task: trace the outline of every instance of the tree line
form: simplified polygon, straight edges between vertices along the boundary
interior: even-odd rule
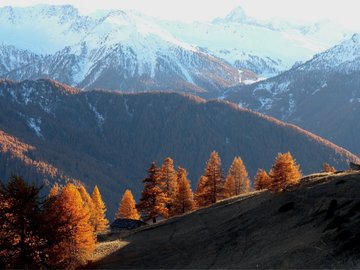
[[[163,164],[159,167],[153,162],[148,170],[148,175],[143,181],[144,187],[139,201],[137,205],[130,190],[126,191],[120,203],[116,218],[124,218],[137,219],[140,217],[145,221],[149,221],[156,222],[158,218],[168,218],[173,216],[180,215],[199,208],[208,206],[224,199],[239,195],[246,194],[252,190],[251,183],[245,166],[242,160],[239,156],[235,157],[225,177],[221,164],[221,158],[217,152],[213,150],[206,164],[203,175],[199,179],[195,192],[192,191],[190,181],[187,177],[188,174],[185,168],[180,167],[175,171],[173,160],[169,157],[164,160]],[[289,153],[279,153],[269,173],[262,169],[259,169],[254,179],[254,190],[268,189],[272,191],[279,192],[283,191],[290,185],[294,185],[298,183],[301,177],[300,167]]]
[[[195,192],[192,191],[190,181],[187,177],[188,174],[185,168],[180,167],[175,171],[173,159],[168,157],[164,160],[163,164],[158,168],[154,161],[148,170],[148,176],[143,180],[144,186],[139,202],[137,205],[130,190],[126,190],[120,203],[116,218],[138,219],[142,218],[145,221],[149,221],[156,222],[158,218],[168,218],[174,216],[179,215],[216,203],[217,201],[240,195],[246,194],[253,190],[261,190],[265,189],[275,192],[281,192],[285,191],[287,187],[298,184],[302,175],[300,168],[292,156],[290,152],[278,154],[269,172],[259,168],[253,180],[254,186],[252,187],[246,168],[240,156],[235,157],[225,177],[221,166],[221,158],[217,152],[213,151],[207,161],[203,175],[199,179]],[[334,172],[337,170],[327,163],[323,163],[322,172]]]
[[[12,176],[7,184],[0,183],[0,241],[0,268],[74,268],[87,262],[91,257],[94,251],[96,242],[96,234],[107,231],[108,221],[105,216],[106,208],[99,190],[96,185],[91,195],[87,191],[84,185],[80,183],[69,183],[64,186],[54,185],[46,197],[40,196],[41,187],[27,184],[21,177]],[[199,208],[206,207],[224,199],[248,193],[252,190],[268,189],[274,192],[284,192],[288,186],[299,184],[301,176],[300,167],[289,153],[279,153],[276,158],[272,167],[269,172],[259,169],[253,181],[255,186],[252,188],[246,168],[241,158],[235,157],[225,177],[222,169],[220,155],[213,150],[206,164],[203,175],[199,179],[195,192],[192,191],[186,168],[179,167],[175,170],[172,158],[167,157],[159,168],[154,162],[147,171],[148,175],[143,181],[144,185],[139,202],[137,204],[130,190],[125,190],[115,217],[156,222],[160,218],[167,218],[183,214]],[[332,172],[336,170],[328,164],[324,162],[323,171]]]

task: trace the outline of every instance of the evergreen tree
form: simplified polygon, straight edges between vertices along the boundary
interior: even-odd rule
[[[255,190],[260,190],[269,188],[269,186],[271,182],[271,180],[269,176],[265,170],[261,169],[259,169],[254,179],[254,186]]]
[[[336,171],[335,167],[334,167],[327,163],[324,163],[323,166],[323,172],[336,172]]]
[[[94,207],[94,228],[95,232],[104,232],[108,227],[108,221],[105,216],[106,208],[105,204],[102,199],[100,192],[97,186],[95,186],[91,197]]]
[[[16,176],[12,176],[7,184],[0,183],[0,262],[1,268],[37,268],[40,266],[43,240],[40,236],[41,216],[40,201],[39,196],[40,188],[33,185],[29,185],[20,177]]]
[[[175,200],[175,196],[177,192],[178,187],[177,182],[177,176],[176,172],[174,168],[173,161],[170,157],[168,157],[164,160],[163,164],[159,170],[160,180],[162,184],[162,188],[164,189],[165,193],[169,200],[168,201],[167,207],[169,210],[169,214],[172,212],[171,209],[173,206],[173,201]]]
[[[217,152],[213,151],[210,156],[203,176],[206,178],[200,178],[201,183],[198,184],[198,187],[196,197],[198,205],[205,206],[215,203],[222,198],[223,194],[223,185],[224,187],[223,175],[221,167],[221,160]]]
[[[288,185],[294,185],[300,182],[301,174],[299,167],[294,160],[289,152],[285,153],[279,153],[276,158],[271,170],[269,174],[271,181],[269,188],[274,191],[284,191]]]
[[[250,188],[250,181],[248,177],[248,174],[241,158],[239,157],[235,157],[229,169],[225,183],[224,191],[225,195],[225,197],[229,197],[238,195],[243,194],[249,192]]]
[[[173,215],[176,215],[185,213],[191,211],[195,208],[195,204],[189,180],[187,178],[187,171],[183,168],[179,167],[178,169],[177,178],[177,183],[178,187],[173,206]]]
[[[136,208],[136,206],[135,201],[131,192],[131,191],[127,189],[124,193],[124,194],[120,203],[118,211],[116,215],[116,218],[130,219],[139,220],[140,218],[140,216]]]
[[[137,204],[137,208],[141,213],[144,220],[151,220],[155,223],[158,217],[162,216],[166,218],[169,214],[169,211],[167,207],[169,200],[163,188],[160,175],[159,170],[154,162],[153,162],[148,170],[148,177],[143,180],[144,186],[139,204]]]

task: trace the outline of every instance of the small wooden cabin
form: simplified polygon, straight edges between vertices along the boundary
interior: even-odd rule
[[[140,220],[128,219],[117,219],[113,221],[110,226],[111,231],[131,230],[134,229],[147,225],[148,224]]]

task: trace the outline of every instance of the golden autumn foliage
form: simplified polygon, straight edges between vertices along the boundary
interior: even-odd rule
[[[175,198],[173,201],[173,206],[172,213],[173,215],[177,215],[185,213],[191,211],[195,208],[195,204],[189,180],[187,178],[187,171],[183,168],[179,167],[177,175],[177,185],[178,187],[176,195],[175,193]]]
[[[177,174],[174,168],[173,160],[169,157],[167,157],[164,161],[158,172],[159,174],[161,184],[164,191],[169,200],[168,199],[167,207],[169,210],[169,214],[173,213],[172,212],[171,208],[173,207],[173,202],[177,193],[178,186],[177,181]]]
[[[249,192],[250,188],[250,181],[248,177],[248,174],[241,158],[239,157],[235,157],[229,169],[226,180],[224,186],[224,196],[225,198],[234,196],[242,194]]]
[[[224,185],[224,198],[227,198],[235,196],[236,194],[235,189],[236,191],[235,179],[233,175],[227,175]]]
[[[210,205],[217,202],[218,200],[222,198],[223,194],[223,189],[224,185],[223,180],[223,175],[221,167],[221,160],[217,152],[214,150],[211,154],[206,166],[204,174],[200,179],[197,187],[196,194],[196,202],[199,207]]]
[[[95,237],[93,228],[89,222],[90,214],[88,207],[86,207],[77,188],[74,184],[67,184],[62,190],[56,203],[56,207],[60,208],[63,214],[62,219],[68,225],[63,229],[69,230],[69,237],[58,243],[52,251],[52,256],[58,256],[61,263],[61,260],[65,261],[65,265],[70,268],[74,268],[79,265],[86,263],[88,258],[91,256],[95,248]],[[62,233],[60,231],[56,233]]]
[[[54,197],[58,195],[59,193],[60,188],[58,184],[56,183],[55,183],[52,188],[51,188],[49,193],[49,197]]]
[[[148,177],[143,180],[144,186],[140,200],[137,205],[137,209],[141,212],[144,220],[152,220],[155,224],[157,218],[161,217],[166,218],[169,216],[169,210],[167,206],[169,202],[169,199],[163,188],[160,175],[159,170],[154,162],[153,162],[148,170]]]
[[[84,203],[84,207],[88,209],[90,215],[89,220],[89,222],[93,227],[95,231],[96,214],[94,204],[91,197],[84,186],[85,185],[80,185],[77,187],[82,199],[83,203]]]
[[[13,176],[6,185],[0,183],[0,217],[5,217],[0,219],[0,268],[32,268],[57,269],[62,268],[73,269],[86,263],[93,253],[96,241],[93,227],[90,220],[92,200],[83,186],[76,186],[70,183],[61,188],[56,184],[50,189],[49,196],[43,197],[39,195],[41,188],[34,185],[28,185],[21,177]]]
[[[211,204],[210,194],[207,192],[206,187],[208,180],[206,176],[201,176],[198,182],[194,198],[195,198],[196,207],[200,208],[203,207],[207,206]]]
[[[270,186],[269,184],[269,189],[273,191],[280,191],[280,192],[285,190],[287,186],[294,185],[300,182],[301,174],[299,166],[295,161],[289,151],[286,153],[279,153],[275,159],[275,161],[271,169],[269,174],[271,181]]]
[[[269,176],[265,170],[261,169],[260,168],[257,172],[256,176],[254,178],[254,186],[255,190],[260,190],[269,188],[269,186],[271,182],[271,180]]]
[[[136,208],[136,204],[133,196],[130,190],[126,190],[124,193],[124,194],[120,203],[118,211],[116,214],[116,218],[131,219],[139,220],[140,218],[140,216]]]
[[[108,227],[108,223],[109,223],[105,216],[106,208],[105,204],[102,199],[100,192],[97,186],[95,186],[91,197],[92,199],[93,204],[94,208],[94,229],[96,233],[99,232],[104,232]]]
[[[334,167],[327,163],[324,163],[323,166],[323,170],[321,171],[326,172],[336,172],[336,171],[335,167]]]

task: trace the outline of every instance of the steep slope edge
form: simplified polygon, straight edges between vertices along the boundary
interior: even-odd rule
[[[123,239],[128,244],[100,261],[89,266],[93,268],[109,269],[116,268],[137,269],[142,268],[157,269],[161,268],[172,269],[218,269],[293,268],[297,269],[312,268],[358,268],[360,264],[358,253],[360,249],[359,241],[360,237],[360,172],[348,172],[342,174],[317,177],[298,187],[281,194],[275,194],[265,191],[221,202],[211,207],[199,210],[187,215],[172,219],[164,223],[146,228]]]

